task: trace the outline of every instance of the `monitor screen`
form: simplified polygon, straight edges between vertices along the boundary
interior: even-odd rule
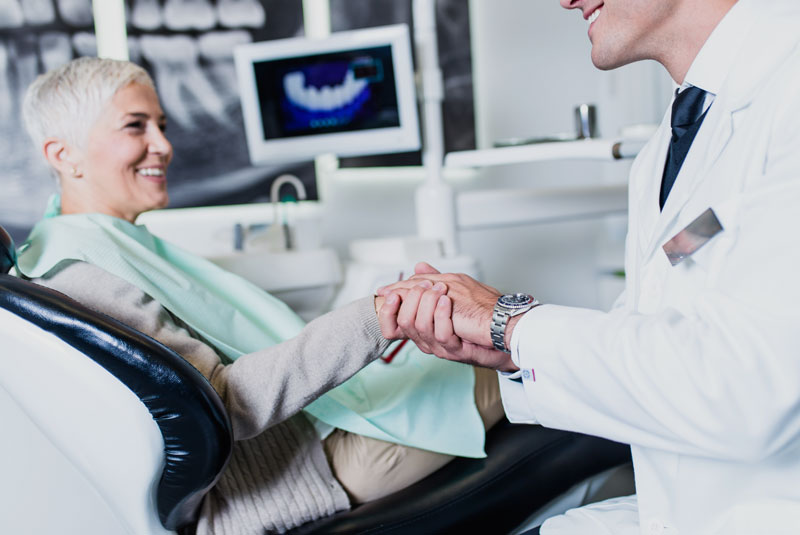
[[[339,156],[352,156],[417,150],[420,146],[419,131],[408,30],[405,24],[336,33],[325,39],[288,39],[249,44],[236,48],[235,55],[249,154],[254,165],[311,159],[320,154],[333,153]]]

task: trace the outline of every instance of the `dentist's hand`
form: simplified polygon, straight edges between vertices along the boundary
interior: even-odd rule
[[[514,371],[518,369],[507,354],[493,349],[489,335],[489,325],[497,291],[464,275],[442,275],[429,265],[423,263],[414,268],[417,274],[409,280],[380,289],[378,293],[386,296],[386,303],[380,313],[379,318],[384,335],[403,336],[410,338],[424,351],[445,359],[506,371]],[[450,298],[451,292],[457,295],[475,287],[479,289],[482,297],[490,302],[489,317],[485,326],[486,341],[485,345],[462,339],[457,331],[458,317],[453,320],[453,302]],[[435,275],[453,282],[457,291],[440,281],[433,283],[426,277]],[[481,321],[469,316],[460,323],[468,329]],[[465,307],[467,313],[474,312],[474,308]],[[465,306],[468,300],[464,298]]]
[[[432,284],[419,279],[412,282],[409,279],[395,284],[379,288],[375,296],[374,302],[376,313],[378,316],[382,335],[388,340],[396,340],[409,338],[398,326],[396,319],[402,300],[405,296],[409,288],[422,284],[425,289],[432,289]],[[428,264],[420,262],[415,267],[415,274],[428,273],[437,274],[441,273]],[[384,304],[390,304],[382,314],[381,313]]]
[[[451,316],[452,310],[452,301],[443,293],[446,288],[440,282],[432,286],[427,281],[410,289],[400,289],[389,294],[379,314],[379,319],[384,337],[409,337],[423,351],[444,359],[505,371],[514,371],[518,369],[511,360],[509,354],[464,341],[454,334]]]
[[[415,274],[410,279],[380,288],[376,294],[387,297],[392,293],[400,290],[409,291],[415,291],[421,281],[429,281],[433,284],[440,282],[446,286],[446,292],[452,303],[452,321],[455,334],[466,342],[489,348],[493,347],[490,335],[491,320],[494,306],[501,293],[497,290],[487,285],[483,284],[464,274],[442,274],[427,263],[419,263],[415,268]],[[403,296],[404,307],[400,310],[410,317],[412,312],[406,311],[405,303],[407,298]],[[429,302],[426,306],[433,307]],[[398,317],[399,321],[405,317]]]
[[[428,341],[417,336],[416,330],[413,326],[419,314],[420,322],[427,318],[432,323],[431,312],[435,306],[436,300],[446,292],[446,287],[440,283],[434,284],[426,280],[416,281],[407,288],[399,288],[387,294],[385,298],[379,295],[375,299],[384,299],[383,307],[377,312],[382,334],[387,339],[411,338],[421,350],[427,353],[434,353],[433,348],[428,345]],[[418,309],[423,310],[418,314]]]
[[[382,309],[376,307],[382,334],[387,339],[392,340],[410,338],[399,324],[398,317],[402,304],[407,300],[414,299],[414,304],[406,304],[404,311],[404,318],[413,317],[416,313],[416,309],[423,291],[432,289],[433,283],[426,280],[414,280],[408,279],[378,289],[375,296],[376,303],[381,300]],[[425,273],[440,274],[437,270],[426,263],[420,263],[415,266],[415,274]],[[429,354],[433,352],[426,349],[425,342],[414,340],[421,349]],[[417,286],[421,287],[409,298],[409,290]],[[443,293],[441,287],[437,287],[438,294]],[[426,300],[427,305],[431,304]]]

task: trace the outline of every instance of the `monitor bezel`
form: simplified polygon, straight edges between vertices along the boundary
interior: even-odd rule
[[[325,38],[313,39],[302,37],[259,42],[240,45],[233,51],[249,155],[252,165],[260,165],[311,160],[319,155],[332,153],[340,157],[416,151],[420,149],[421,143],[409,30],[406,23],[365,29],[336,32]],[[387,45],[391,47],[400,126],[265,140],[259,97],[255,79],[254,66],[257,62],[277,60]]]

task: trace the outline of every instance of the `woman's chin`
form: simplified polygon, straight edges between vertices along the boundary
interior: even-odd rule
[[[167,196],[165,192],[165,195],[155,203],[154,207],[150,210],[155,210],[167,208],[169,200],[168,195]]]
[[[147,205],[142,208],[139,214],[155,210],[163,209],[167,207],[169,199],[165,190],[162,195],[152,197]]]

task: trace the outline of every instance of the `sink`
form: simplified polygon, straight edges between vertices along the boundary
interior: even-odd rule
[[[225,269],[246,279],[284,301],[304,319],[308,321],[327,311],[335,295],[336,290],[342,279],[342,268],[336,252],[328,247],[316,249],[278,252],[264,251],[249,251],[207,256],[208,260]]]
[[[338,257],[333,249],[321,247],[319,230],[320,208],[315,201],[304,201],[291,207],[295,249],[287,251],[273,251],[266,232],[254,229],[268,226],[275,218],[272,203],[258,203],[243,205],[167,209],[148,212],[140,216],[136,223],[145,224],[152,233],[216,264],[248,280],[284,301],[307,321],[327,311],[342,280],[342,268]],[[243,251],[235,250],[235,230],[237,226],[248,229],[242,244]]]

